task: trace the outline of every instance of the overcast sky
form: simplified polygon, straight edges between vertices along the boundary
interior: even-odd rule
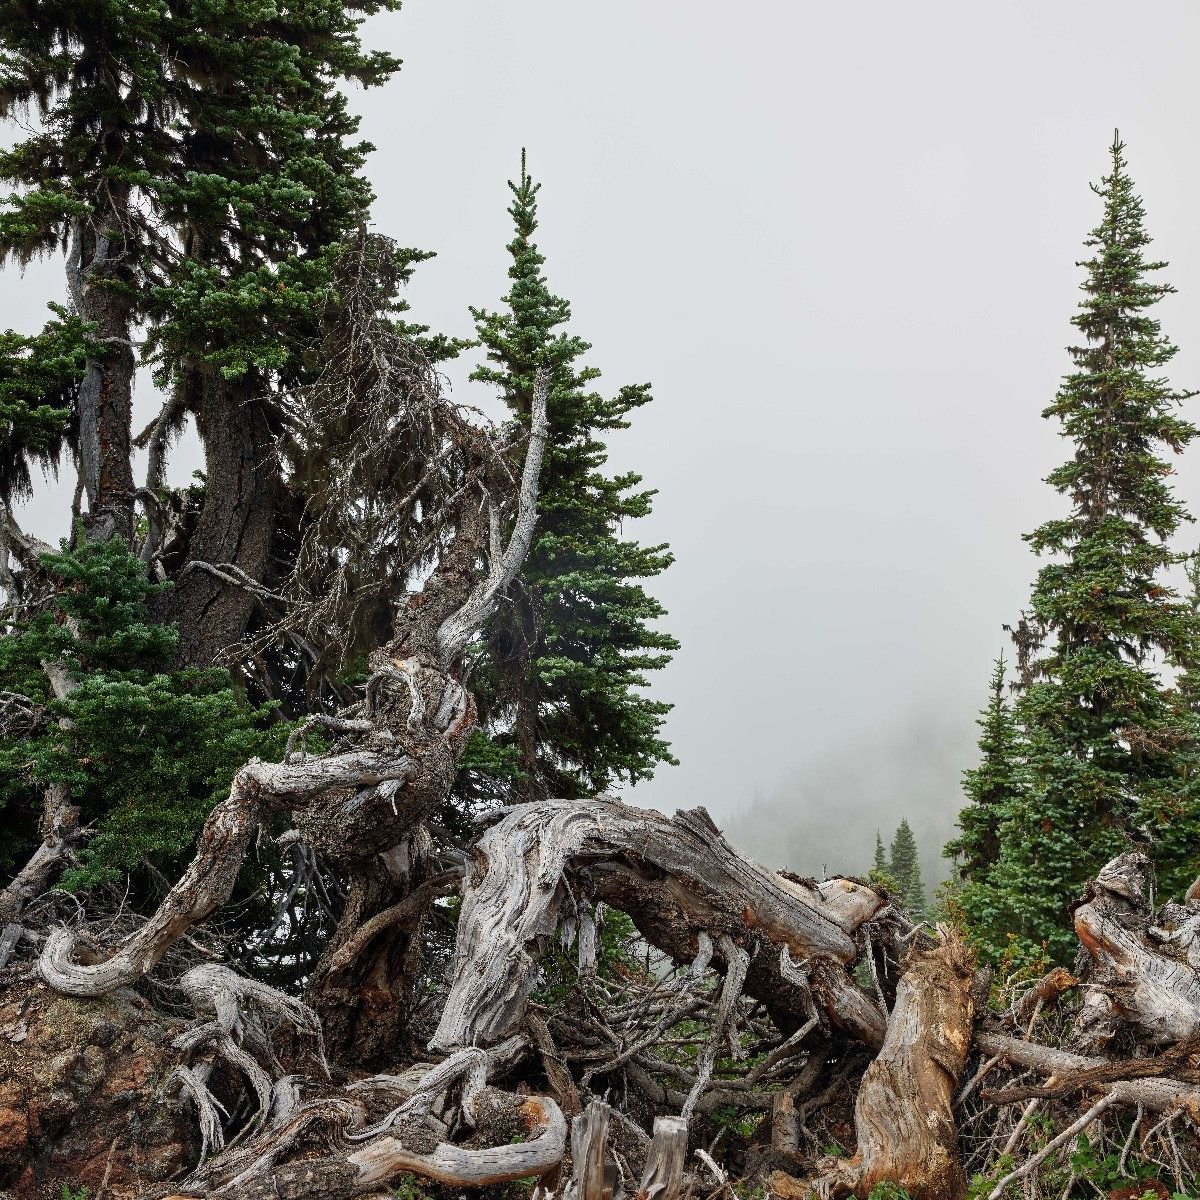
[[[1103,172],[1114,125],[1120,127],[1157,246],[1180,293],[1160,306],[1166,329],[1183,346],[1172,376],[1182,385],[1200,383],[1200,79],[1194,64],[1200,20],[1194,0],[1058,0],[831,4],[695,0],[408,0],[403,12],[372,20],[368,38],[405,58],[404,71],[385,89],[356,96],[372,143],[378,229],[439,256],[419,270],[410,295],[419,318],[450,333],[470,333],[469,304],[492,304],[504,292],[507,187],[524,145],[542,186],[542,243],[553,288],[568,298],[606,387],[651,380],[656,398],[611,445],[614,468],[639,470],[659,492],[654,515],[628,531],[646,541],[669,541],[679,560],[654,586],[684,647],[653,690],[676,705],[667,728],[680,762],[631,796],[667,809],[703,804],[759,852],[802,869],[866,869],[877,823],[887,833],[906,812],[923,840],[928,871],[960,802],[956,775],[974,760],[974,721],[1003,632],[1025,601],[1036,564],[1019,537],[1058,509],[1042,478],[1065,452],[1041,414],[1066,366],[1082,239],[1100,211],[1088,184]],[[0,319],[27,327],[34,293],[58,272],[39,266],[0,296]],[[1200,448],[1179,472],[1183,495],[1200,511]],[[41,498],[26,519],[57,538],[60,510]],[[464,371],[454,373],[456,396],[471,399]]]

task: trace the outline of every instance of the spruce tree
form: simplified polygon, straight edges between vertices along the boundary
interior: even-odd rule
[[[873,866],[873,871],[886,873],[890,872],[890,866],[888,861],[884,844],[879,830],[877,829]]]
[[[890,873],[895,882],[899,897],[907,912],[916,917],[924,916],[926,900],[920,868],[917,844],[906,817],[896,829],[890,848]]]
[[[253,590],[189,566],[227,562],[252,581],[262,581],[273,553],[285,561],[296,523],[281,533],[275,505],[282,481],[280,396],[320,371],[315,337],[335,294],[335,262],[365,221],[372,193],[362,171],[367,152],[339,82],[382,83],[399,65],[393,55],[363,51],[358,27],[365,15],[398,7],[397,0],[142,3],[138,0],[0,2],[0,114],[21,120],[16,143],[0,153],[0,260],[24,264],[38,255],[63,254],[66,292],[40,335],[0,334],[0,521],[7,521],[9,500],[28,492],[31,467],[73,452],[87,504],[67,554],[20,562],[38,609],[6,611],[0,677],[16,672],[39,724],[13,740],[0,724],[0,760],[13,768],[1,798],[16,845],[32,836],[39,793],[64,786],[96,830],[83,864],[90,882],[148,859],[163,868],[187,845],[222,784],[224,767],[261,748],[262,711],[240,699],[227,672],[205,670],[240,639],[256,601]],[[131,420],[135,371],[151,366],[165,402],[152,431],[144,523],[136,522]],[[203,484],[171,494],[161,477],[167,442],[189,416],[195,417],[207,458]],[[87,624],[61,592],[90,596],[94,611],[137,611],[129,630],[104,632],[130,653],[97,659]],[[62,712],[48,702],[36,655],[52,651],[79,685]],[[119,731],[146,756],[100,784]],[[173,504],[176,518],[169,547],[158,516]],[[88,548],[111,541],[115,558],[96,561]],[[54,638],[44,626],[49,613],[62,621]],[[206,738],[191,752],[182,739],[189,733]],[[156,794],[147,780],[154,771],[164,775]],[[69,738],[50,716],[72,721]],[[175,586],[150,586],[151,573]]]
[[[1103,863],[1140,840],[1157,862],[1164,894],[1177,890],[1192,873],[1200,822],[1180,786],[1181,756],[1194,740],[1194,722],[1159,677],[1159,663],[1195,660],[1196,616],[1167,583],[1167,572],[1181,560],[1168,543],[1188,514],[1170,487],[1171,465],[1162,452],[1180,453],[1198,432],[1177,410],[1190,393],[1177,392],[1160,373],[1177,352],[1150,311],[1173,288],[1151,276],[1167,264],[1148,258],[1143,206],[1128,172],[1123,143],[1113,138],[1110,173],[1094,189],[1103,201],[1103,217],[1088,239],[1083,300],[1072,322],[1083,338],[1070,352],[1074,366],[1043,416],[1057,421],[1074,454],[1046,480],[1071,504],[1067,515],[1044,523],[1025,539],[1045,562],[1037,577],[1030,608],[1016,634],[1025,686],[1015,709],[1026,743],[1028,790],[1011,798],[999,829],[1000,854],[981,884],[974,916],[981,945],[996,955],[1011,935],[1031,954],[1044,945],[1062,961],[1074,950],[1067,908]]]
[[[549,372],[548,416],[550,436],[541,476],[537,535],[523,572],[490,629],[472,680],[492,746],[486,756],[478,743],[471,762],[517,771],[516,791],[524,798],[584,796],[621,781],[647,779],[661,762],[674,762],[661,729],[670,705],[645,696],[646,673],[664,667],[678,642],[655,625],[665,611],[641,584],[666,569],[673,559],[665,545],[643,546],[621,535],[623,522],[649,514],[653,494],[636,474],[609,475],[604,436],[628,426],[627,414],[651,400],[648,385],[625,386],[611,399],[592,389],[600,372],[581,362],[590,345],[567,330],[571,306],[551,291],[544,271],[545,259],[535,242],[538,187],[526,171],[523,155],[520,181],[510,184],[515,235],[509,244],[511,286],[499,311],[471,310],[488,360],[471,377],[495,386],[516,421],[528,423],[535,370]]]
[[[956,859],[958,878],[965,882],[984,879],[1000,854],[1000,828],[1010,805],[1021,796],[1021,770],[1020,737],[1013,712],[1006,696],[1006,664],[1002,654],[995,663],[990,683],[990,700],[977,720],[981,733],[979,741],[980,763],[963,774],[963,789],[969,803],[960,812],[958,820],[960,835],[945,846],[944,855]]]

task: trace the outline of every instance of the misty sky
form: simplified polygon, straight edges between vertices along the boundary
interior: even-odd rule
[[[628,532],[672,545],[679,562],[654,585],[684,646],[654,691],[677,705],[667,730],[681,761],[631,796],[666,809],[704,804],[755,852],[804,870],[866,870],[876,827],[911,816],[930,872],[959,803],[958,772],[974,760],[975,718],[1005,623],[1023,606],[1036,564],[1019,537],[1058,508],[1041,479],[1065,452],[1040,416],[1066,366],[1082,239],[1100,212],[1087,184],[1101,175],[1114,126],[1120,126],[1159,250],[1180,293],[1159,306],[1166,329],[1183,346],[1172,375],[1181,386],[1200,384],[1200,78],[1193,66],[1200,20],[1194,0],[831,4],[694,0],[408,0],[403,12],[373,20],[368,39],[403,56],[406,67],[387,89],[356,95],[372,143],[378,229],[439,256],[420,269],[410,294],[418,318],[450,333],[470,333],[469,304],[493,304],[504,290],[507,188],[523,144],[542,187],[542,243],[553,288],[567,297],[608,388],[649,379],[657,397],[611,445],[614,468],[640,470],[659,492],[654,516]],[[60,274],[56,263],[6,277],[0,320],[29,329]],[[45,492],[24,515],[46,537],[62,534],[62,502]],[[1200,512],[1200,448],[1180,468],[1182,494]],[[173,474],[185,479],[198,460],[185,443]],[[465,368],[451,373],[457,398],[473,399]]]

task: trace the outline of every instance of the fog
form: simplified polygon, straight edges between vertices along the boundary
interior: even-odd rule
[[[1003,632],[1023,604],[1036,564],[1019,537],[1059,508],[1042,478],[1065,452],[1041,414],[1066,366],[1082,239],[1099,212],[1088,183],[1101,175],[1114,126],[1120,126],[1157,245],[1180,292],[1160,306],[1166,329],[1183,345],[1172,376],[1182,385],[1200,383],[1200,78],[1193,67],[1200,16],[1188,0],[900,4],[610,0],[600,6],[549,0],[409,0],[403,12],[373,19],[369,39],[404,56],[404,71],[387,89],[355,95],[371,142],[378,229],[439,256],[419,270],[411,291],[416,317],[450,333],[470,333],[469,304],[493,304],[504,290],[507,188],[524,145],[542,187],[542,249],[608,387],[650,379],[657,399],[611,442],[613,469],[639,469],[659,492],[654,515],[626,531],[648,542],[669,541],[679,561],[653,585],[683,648],[652,690],[675,705],[667,730],[680,761],[628,796],[665,809],[703,804],[750,849],[803,871],[866,869],[878,825],[886,835],[907,814],[921,843],[928,878],[960,804],[959,773],[974,761],[975,718]],[[59,268],[45,263],[4,287],[0,319],[27,329]],[[24,515],[45,537],[63,533],[61,487],[42,492]],[[1178,475],[1183,495],[1200,511],[1199,449]],[[466,364],[450,374],[458,397],[479,400]],[[183,444],[172,471],[181,480],[197,465],[194,442]]]

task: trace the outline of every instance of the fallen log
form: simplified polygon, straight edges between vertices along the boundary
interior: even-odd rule
[[[871,1046],[882,1044],[887,1019],[850,979],[846,969],[859,955],[852,933],[886,907],[886,900],[871,888],[845,879],[810,885],[794,882],[749,861],[728,844],[703,810],[679,813],[673,818],[606,798],[588,801],[550,801],[521,807],[489,830],[474,848],[474,866],[466,881],[449,994],[430,1048],[447,1051],[462,1045],[487,1044],[509,1035],[522,1021],[527,998],[535,983],[537,958],[554,932],[569,878],[606,903],[629,914],[646,940],[682,962],[696,957],[701,933],[745,947],[769,946],[771,951],[752,954],[744,989],[788,1023],[801,1024],[808,1016],[809,995],[783,976],[778,960],[781,946],[808,966],[812,992],[830,1022]],[[715,961],[727,968],[727,956],[719,952]]]
[[[981,1031],[976,1034],[974,1043],[979,1052],[1039,1071],[1048,1077],[1079,1076],[1081,1087],[1094,1091],[1111,1093],[1120,1104],[1141,1105],[1150,1111],[1165,1112],[1179,1108],[1200,1119],[1200,1088],[1176,1080],[1160,1078],[1143,1078],[1127,1080],[1103,1081],[1090,1077],[1089,1073],[1110,1066],[1110,1060],[1061,1050],[1000,1033]]]

